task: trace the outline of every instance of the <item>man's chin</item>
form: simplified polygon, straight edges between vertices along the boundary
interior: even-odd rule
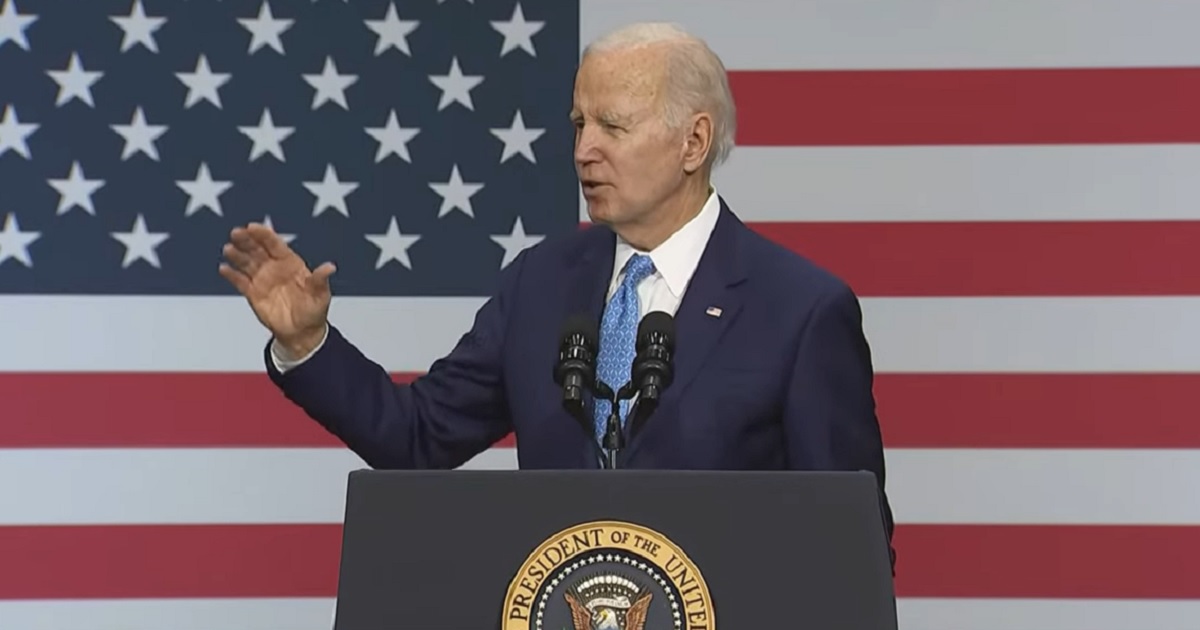
[[[612,221],[612,217],[606,204],[589,201],[587,204],[587,212],[589,219],[592,223],[609,225]]]

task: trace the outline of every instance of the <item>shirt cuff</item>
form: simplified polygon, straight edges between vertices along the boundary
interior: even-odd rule
[[[287,352],[282,348],[277,340],[273,340],[271,346],[271,357],[276,370],[283,373],[302,364],[310,358],[318,351],[322,348],[328,336],[329,329],[326,323],[321,340],[308,354],[298,359],[289,358]]]

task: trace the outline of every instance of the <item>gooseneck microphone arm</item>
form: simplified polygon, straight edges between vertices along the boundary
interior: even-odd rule
[[[602,387],[608,393],[604,397],[611,402],[610,411],[607,417],[605,431],[602,445],[605,452],[604,462],[607,469],[616,469],[618,465],[618,455],[626,446],[626,437],[620,419],[620,401],[631,399],[637,391],[631,386],[632,381],[621,388],[614,394],[608,386],[601,382],[597,381],[598,387]]]

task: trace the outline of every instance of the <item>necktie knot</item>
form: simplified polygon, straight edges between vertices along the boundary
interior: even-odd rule
[[[640,254],[634,254],[626,264],[623,284],[635,286],[656,270],[652,259],[648,256]]]

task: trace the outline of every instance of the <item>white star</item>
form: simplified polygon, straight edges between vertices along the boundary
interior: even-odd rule
[[[269,109],[264,109],[263,113],[257,126],[239,126],[238,130],[253,141],[249,161],[253,161],[268,151],[282,162],[286,162],[281,143],[295,132],[295,127],[276,127]]]
[[[404,235],[399,231],[396,219],[392,217],[386,232],[381,234],[366,234],[365,238],[376,246],[380,250],[375,269],[381,268],[390,261],[395,260],[408,269],[412,270],[412,264],[407,250],[422,237],[415,235]]]
[[[399,125],[395,110],[391,110],[384,127],[371,127],[364,130],[379,143],[375,163],[381,162],[384,158],[393,153],[405,161],[411,163],[411,158],[407,145],[421,130],[417,128],[406,128]]]
[[[47,179],[48,184],[58,191],[60,198],[57,209],[57,214],[62,215],[77,206],[94,217],[95,210],[91,195],[106,184],[104,180],[87,180],[79,161],[74,161],[71,166],[67,179]]]
[[[206,163],[200,162],[195,180],[177,180],[176,184],[189,196],[189,202],[185,211],[185,216],[190,216],[206,206],[218,216],[223,216],[222,208],[218,197],[228,190],[233,184],[229,181],[214,181]]]
[[[478,86],[484,79],[482,75],[463,75],[458,62],[457,57],[453,57],[448,75],[429,75],[430,81],[442,91],[438,107],[439,112],[454,102],[458,102],[473,112],[473,102],[469,91]]]
[[[284,51],[281,35],[293,26],[294,19],[276,19],[273,15],[267,0],[263,0],[258,16],[254,19],[242,18],[238,19],[239,24],[248,30],[252,36],[248,52],[252,54],[265,45],[268,45],[282,55]]]
[[[393,47],[405,54],[411,56],[407,36],[413,32],[419,25],[419,21],[399,20],[394,2],[388,8],[385,18],[380,20],[365,20],[366,26],[378,36],[374,53],[378,56],[388,49]]]
[[[50,70],[46,73],[60,86],[55,104],[60,107],[72,99],[77,98],[90,106],[95,107],[91,86],[103,76],[103,72],[97,71],[85,71],[77,53],[73,52],[65,70]]]
[[[177,77],[188,89],[184,107],[189,108],[202,99],[209,101],[219,109],[223,108],[218,89],[230,80],[231,74],[227,73],[212,73],[205,55],[201,54],[198,58],[193,72],[184,72],[176,73]]]
[[[429,186],[443,199],[440,207],[438,217],[444,216],[455,209],[459,209],[469,216],[474,217],[470,199],[474,195],[485,186],[481,183],[463,183],[457,164],[452,167],[449,181],[445,183],[430,183]]]
[[[517,216],[512,230],[509,235],[492,235],[491,239],[504,248],[505,252],[501,264],[501,269],[507,267],[521,251],[538,243],[544,239],[544,235],[538,236],[526,235],[521,218]]]
[[[358,188],[360,184],[353,182],[341,182],[338,178],[335,168],[332,164],[327,164],[323,181],[317,182],[303,182],[304,187],[317,198],[314,204],[313,216],[319,216],[326,208],[333,208],[344,216],[349,217],[345,197]]]
[[[154,53],[158,53],[158,49],[154,34],[168,19],[164,17],[147,17],[142,6],[141,0],[134,0],[130,13],[124,17],[110,16],[111,20],[121,27],[124,33],[120,50],[125,52],[131,49],[135,44],[140,44]]]
[[[126,160],[135,153],[140,151],[155,161],[159,161],[159,155],[154,142],[169,128],[165,125],[148,125],[141,106],[137,106],[129,125],[109,125],[113,130],[125,139],[125,144],[122,154],[122,160]]]
[[[155,248],[169,238],[169,233],[156,233],[148,232],[144,217],[139,213],[130,232],[116,232],[110,233],[112,237],[122,243],[126,249],[122,263],[122,268],[126,268],[139,259],[147,261],[150,265],[156,268],[162,268]]]
[[[349,109],[344,92],[347,88],[358,80],[357,75],[339,75],[332,57],[327,56],[325,62],[322,74],[306,74],[302,75],[306,82],[316,90],[313,98],[312,109],[317,109],[323,102],[332,101],[342,106],[343,109]]]
[[[535,21],[529,22],[525,20],[519,1],[515,7],[511,20],[507,22],[501,21],[491,21],[492,28],[504,35],[504,40],[502,44],[500,55],[502,57],[518,47],[526,51],[532,56],[537,56],[532,40],[532,36],[541,31],[545,24],[545,21]]]
[[[3,118],[0,121],[0,157],[10,149],[28,159],[32,157],[27,143],[28,137],[38,130],[40,125],[36,123],[21,123],[14,106],[10,104],[5,107]]]
[[[34,14],[20,14],[14,0],[4,0],[0,13],[0,48],[10,41],[21,48],[28,51],[30,47],[28,40],[24,31],[39,18]]]
[[[0,233],[0,265],[11,258],[27,266],[32,268],[33,264],[28,250],[28,246],[40,238],[40,232],[21,232],[15,214],[9,213],[6,218],[3,229]]]
[[[521,112],[517,109],[510,128],[490,128],[491,133],[503,142],[504,146],[500,160],[501,164],[518,153],[525,157],[532,163],[537,163],[531,144],[545,133],[545,129],[537,128],[529,129],[525,127]]]
[[[277,231],[269,215],[266,215],[261,223],[276,233],[285,244],[289,244],[296,238],[296,234],[291,234],[281,233]]]

